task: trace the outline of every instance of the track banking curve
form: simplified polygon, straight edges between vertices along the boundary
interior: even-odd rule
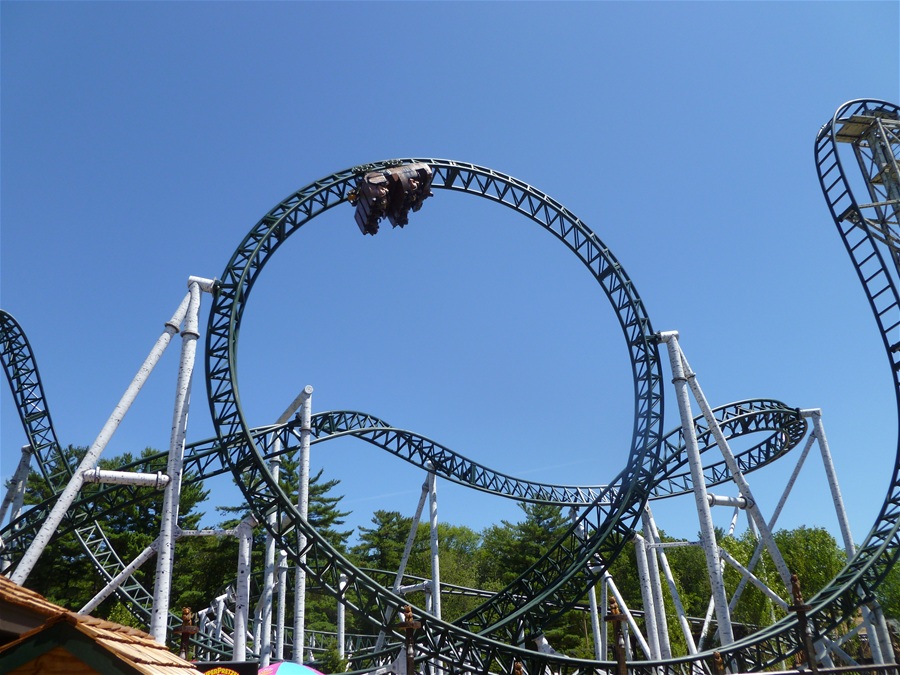
[[[355,411],[332,411],[314,415],[311,426],[314,444],[345,435],[357,436],[375,446],[422,468],[432,464],[448,480],[510,498],[571,506],[585,506],[602,486],[586,487],[552,485],[523,481],[495,472],[417,434],[392,427],[378,417]],[[78,459],[59,452],[33,354],[22,329],[9,314],[0,309],[0,355],[30,441],[37,449],[38,467],[47,476],[55,457],[63,457],[74,467]],[[727,439],[765,432],[763,439],[738,455],[739,464],[748,472],[772,461],[797,444],[806,432],[805,423],[796,411],[774,400],[749,400],[717,408],[714,412]],[[101,524],[111,510],[149,499],[153,492],[127,485],[99,485],[80,497],[70,508],[71,515],[55,536],[75,531],[103,579],[111,579],[125,568],[103,533]],[[201,482],[227,471],[225,458],[241,441],[240,437],[221,440],[215,438],[189,444],[185,451],[185,483]],[[7,560],[14,563],[30,542],[66,481],[62,479],[47,487],[53,497],[30,508],[2,532]],[[665,467],[654,477],[650,499],[665,498],[686,490],[683,451],[679,429],[664,437]],[[296,451],[298,438],[296,422],[252,429],[266,460],[274,456],[279,440],[282,453]],[[146,620],[153,597],[133,576],[119,589],[119,594],[137,616]],[[165,469],[168,454],[162,451],[117,468],[147,473]],[[710,432],[701,416],[695,420],[697,437],[704,452],[712,447]],[[728,479],[728,475],[713,463],[707,469],[708,485]],[[225,650],[227,645],[206,644],[206,648]],[[38,431],[48,439],[41,443]],[[181,618],[173,614],[173,623]]]

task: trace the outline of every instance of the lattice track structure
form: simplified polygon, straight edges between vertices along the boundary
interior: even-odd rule
[[[523,501],[572,506],[589,506],[604,488],[553,485],[524,481],[496,472],[422,436],[389,426],[384,420],[357,411],[334,411],[315,415],[310,423],[314,444],[346,435],[355,436],[422,469],[431,466],[444,478],[472,488]],[[713,412],[728,441],[747,434],[768,432],[762,440],[738,454],[737,460],[745,474],[765,465],[797,445],[806,433],[806,423],[798,412],[775,400],[755,399],[719,407]],[[34,359],[23,331],[11,316],[0,310],[1,342],[0,359],[14,391],[23,423],[47,434],[51,441],[40,446],[39,465],[49,467],[58,447]],[[115,509],[147,500],[149,491],[126,485],[104,485],[87,490],[70,508],[71,516],[57,532],[56,537],[74,530],[104,579],[109,580],[122,572],[123,564],[112,549],[99,524]],[[185,483],[203,482],[228,471],[225,458],[241,438],[213,439],[189,444],[185,451]],[[680,428],[663,438],[665,466],[654,478],[649,499],[659,499],[691,491],[689,472],[684,471],[685,462],[682,432]],[[2,532],[6,543],[4,555],[13,562],[25,549],[52,506],[53,498],[34,506]],[[253,429],[267,461],[274,457],[276,447],[283,454],[296,451],[299,431],[296,422]],[[146,622],[151,608],[151,594],[132,576],[117,591],[138,618]],[[160,452],[118,468],[128,471],[152,473],[166,468],[167,452]],[[702,415],[693,420],[702,453],[715,447],[712,433]],[[708,486],[730,480],[721,462],[708,464],[705,473]],[[230,644],[203,635],[196,641],[202,649],[227,654]],[[450,595],[459,591],[444,583],[441,591]],[[36,432],[27,435],[38,445]],[[173,624],[181,619],[174,613],[171,619]],[[477,591],[473,597],[490,597]]]
[[[588,565],[611,562],[629,538],[644,501],[663,486],[673,495],[690,488],[688,480],[664,459],[680,445],[660,436],[662,397],[656,340],[639,298],[622,268],[592,232],[560,204],[526,184],[489,169],[452,161],[409,159],[359,166],[313,183],[275,207],[250,232],[229,262],[216,293],[207,334],[207,377],[210,406],[220,439],[197,445],[195,462],[206,469],[223,462],[235,475],[258,518],[273,509],[285,525],[273,532],[294,561],[307,554],[306,569],[316,583],[381,626],[390,609],[406,602],[343,559],[304,522],[273,480],[266,465],[272,429],[254,430],[244,420],[232,374],[243,307],[260,270],[285,239],[318,214],[347,200],[360,177],[367,171],[412,162],[427,162],[434,172],[433,187],[471,193],[508,206],[545,227],[582,260],[600,284],[616,312],[626,337],[635,383],[635,424],[627,467],[611,484],[585,492],[595,498],[565,538],[523,578],[453,625],[425,615],[416,657],[467,672],[510,671],[517,660],[532,674],[548,667],[561,674],[608,672],[612,665],[538,653],[510,646],[512,636],[538,633],[542,625],[578,600],[601,573]],[[897,106],[875,101],[859,101],[843,106],[816,138],[816,162],[824,193],[880,327],[898,393],[900,311],[895,283],[882,255],[882,249],[896,262],[896,218],[891,222],[892,195],[861,205],[855,200],[837,153],[837,128],[854,115],[897,119]],[[874,598],[874,590],[897,558],[900,481],[898,467],[880,515],[865,543],[837,578],[810,600],[810,622],[816,638],[851,617],[859,605]],[[783,662],[802,648],[795,620],[790,617],[721,651],[727,663],[741,670],[757,670]],[[481,465],[465,462],[436,444],[384,424],[354,431],[371,442],[393,437],[396,448],[410,448],[406,461],[428,461],[422,447],[437,449],[449,476],[484,477]],[[72,469],[54,438],[48,443],[49,415],[34,414],[22,418],[35,449],[44,479],[58,485]],[[10,381],[22,411],[42,396],[36,366],[6,340],[16,332],[3,322],[4,367],[21,372]],[[628,664],[633,673],[694,673],[700,662],[711,662],[711,651],[693,657]],[[749,463],[770,461],[783,452],[776,440],[744,453]],[[393,645],[382,654],[358,659],[354,666],[364,669],[393,656],[400,645]],[[3,533],[29,531],[27,515]],[[865,172],[865,143],[856,142],[857,157]],[[706,476],[713,484],[728,476],[713,470],[708,466]],[[342,594],[337,588],[341,572],[351,581]],[[884,154],[871,162],[884,175]],[[87,521],[98,514],[81,503]],[[894,170],[896,174],[897,145],[890,145]],[[751,428],[750,417],[744,416],[739,428]],[[301,532],[308,542],[305,551],[298,546]],[[328,432],[350,432],[339,424]],[[502,485],[487,482],[489,492]]]
[[[464,486],[519,501],[570,507],[591,507],[606,486],[576,486],[548,484],[522,480],[497,472],[419,434],[390,426],[378,417],[355,411],[332,411],[313,415],[311,419],[312,445],[346,436],[355,437],[425,470],[432,470],[440,477]],[[729,441],[751,434],[768,432],[762,440],[735,456],[742,473],[749,474],[781,457],[796,446],[806,434],[808,424],[798,411],[776,400],[754,399],[718,407],[713,411],[724,436]],[[56,536],[67,534],[81,522],[89,520],[99,524],[116,509],[144,502],[149,497],[146,489],[124,484],[108,484],[97,487],[75,501],[70,509],[79,516],[62,525]],[[183,485],[199,483],[230,472],[225,457],[243,438],[237,437],[222,442],[216,437],[185,446]],[[649,500],[658,500],[689,493],[693,490],[690,473],[686,471],[682,430],[678,428],[664,436],[665,466],[652,480]],[[6,536],[4,554],[14,562],[31,540],[52,507],[52,498],[30,508],[2,532]],[[286,424],[253,428],[253,433],[266,460],[296,452],[299,446],[299,428],[294,421]],[[158,452],[116,468],[122,472],[153,473],[166,467],[168,452]],[[701,454],[713,450],[717,445],[703,416],[696,416],[694,423]],[[732,479],[722,460],[704,467],[707,488],[725,483]],[[122,570],[105,563],[103,577],[112,578]],[[103,550],[92,545],[89,552],[96,559],[103,558]]]
[[[468,662],[476,672],[496,668],[509,671],[516,660],[530,662],[535,653],[507,646],[541,633],[541,626],[557,615],[545,601],[551,597],[563,608],[575,605],[629,540],[647,496],[646,486],[658,470],[663,406],[661,364],[654,334],[640,298],[620,264],[592,231],[561,204],[527,184],[490,169],[455,161],[411,158],[355,167],[315,182],[290,196],[264,216],[242,241],[222,275],[210,313],[206,347],[208,395],[214,424],[220,437],[243,433],[247,444],[228,458],[234,468],[242,468],[240,485],[259,520],[274,511],[276,524],[288,523],[271,532],[294,560],[306,556],[308,571],[314,582],[356,610],[363,608],[378,628],[388,623],[392,612],[406,602],[359,571],[301,519],[296,509],[276,485],[245,421],[235,383],[238,334],[247,297],[264,266],[286,239],[319,214],[348,200],[365,172],[413,163],[428,163],[433,173],[432,188],[453,190],[486,198],[515,210],[545,228],[570,249],[591,272],[609,300],[625,334],[635,385],[635,421],[627,465],[589,509],[584,509],[568,533],[523,577],[453,624],[426,617],[418,647],[423,657],[455,667]],[[356,666],[375,666],[388,653]],[[347,579],[341,591],[342,573]],[[300,551],[303,537],[308,545]]]

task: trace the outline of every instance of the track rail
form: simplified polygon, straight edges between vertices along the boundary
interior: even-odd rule
[[[430,159],[406,159],[358,167],[324,177],[293,194],[266,214],[242,241],[221,277],[207,327],[207,379],[210,408],[218,435],[226,437],[243,432],[247,445],[228,460],[243,469],[241,487],[257,515],[275,511],[277,523],[290,522],[306,537],[307,549],[300,551],[296,541],[288,552],[295,560],[306,554],[313,580],[365,611],[380,626],[403,600],[358,571],[300,518],[292,504],[274,483],[244,419],[237,390],[235,372],[238,335],[244,308],[256,278],[281,244],[314,217],[345,201],[364,173],[374,169],[414,162],[428,163],[433,173],[432,188],[464,192],[503,204],[539,224],[568,247],[590,271],[612,305],[625,336],[635,384],[635,423],[626,467],[604,492],[612,498],[607,506],[603,496],[580,516],[580,522],[526,575],[461,620],[464,630],[429,617],[424,635],[446,652],[463,652],[482,664],[510,667],[510,658],[500,658],[497,645],[485,640],[487,634],[512,643],[537,632],[552,617],[544,600],[552,596],[563,607],[576,603],[601,570],[586,573],[588,560],[599,560],[603,566],[617,555],[629,538],[648,493],[646,486],[657,470],[662,412],[661,365],[651,325],[633,285],[616,259],[589,228],[554,199],[520,181],[490,169],[454,161]],[[342,572],[348,579],[347,591],[340,593],[338,584]],[[286,539],[287,532],[276,530],[275,535]]]
[[[443,477],[490,492],[525,500],[562,503],[568,500],[586,506],[570,531],[524,576],[452,625],[425,614],[417,648],[421,658],[473,672],[509,671],[517,660],[532,674],[549,668],[561,675],[610,671],[610,664],[541,654],[516,646],[577,601],[628,541],[645,500],[689,491],[689,476],[678,461],[679,444],[660,433],[662,410],[661,370],[655,337],[639,297],[623,268],[591,230],[555,200],[518,180],[483,167],[446,160],[408,158],[355,167],[307,185],[276,206],[251,229],[230,260],[218,285],[208,325],[206,354],[208,397],[218,438],[196,445],[189,458],[200,477],[230,469],[259,520],[269,511],[277,512],[274,534],[295,562],[306,555],[306,568],[314,582],[380,627],[394,608],[406,602],[367,573],[352,566],[303,520],[267,470],[274,428],[252,429],[244,419],[234,373],[241,317],[256,278],[281,244],[314,217],[346,200],[364,172],[409,162],[428,162],[434,174],[433,188],[469,193],[509,207],[542,226],[571,250],[594,276],[615,311],[624,335],[634,377],[635,421],[625,469],[608,485],[583,488],[534,484],[494,472],[430,440],[358,413],[331,413],[320,417],[319,440],[351,434],[422,467],[430,461]],[[900,117],[900,107],[885,102],[862,100],[843,105],[815,138],[815,161],[823,194],[873,312],[891,369],[900,419],[900,307],[895,196],[871,188],[886,159],[863,161],[859,143],[856,156],[869,188],[869,204],[856,199],[838,150],[842,129],[859,118]],[[813,635],[820,636],[849,619],[860,605],[869,601],[900,553],[900,440],[886,501],[865,541],[837,578],[807,602]],[[74,466],[56,440],[30,347],[17,323],[5,311],[0,316],[2,362],[42,476],[55,494],[63,490]],[[744,402],[727,411],[723,406],[720,422],[734,434],[775,429],[780,431],[742,454],[747,471],[778,458],[802,436],[797,411],[774,412]],[[789,617],[719,651],[739,670],[763,670],[785,661],[801,648],[796,620]],[[96,522],[103,512],[102,499],[80,504],[69,520],[99,568],[106,571],[121,564]],[[694,657],[628,664],[632,674],[694,673],[701,663],[711,662],[712,651]],[[40,522],[43,505],[37,505],[2,533],[13,541],[26,539],[32,522]],[[394,657],[398,644],[379,654],[356,658],[355,667],[366,668]],[[709,485],[728,479],[727,472],[715,464],[705,468]],[[126,595],[141,606],[141,591],[126,589]],[[896,172],[897,144],[889,147]],[[349,580],[343,591],[338,588],[341,574]]]

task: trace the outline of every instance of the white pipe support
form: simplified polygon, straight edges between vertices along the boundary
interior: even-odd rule
[[[671,548],[678,548],[691,546],[696,547],[702,546],[702,542],[698,541],[689,541],[683,540],[685,541],[658,542],[648,543],[648,548],[660,550]]]
[[[180,528],[177,528],[176,533],[177,538],[192,537],[202,537],[213,536],[217,537],[230,536],[236,536],[238,532],[234,529],[211,529],[189,530],[184,530]]]
[[[641,535],[635,533],[634,541],[640,588],[643,605],[646,635],[651,651],[650,658],[656,660],[661,658],[659,635],[657,624],[657,617],[648,564],[645,540]]]
[[[668,659],[672,657],[664,599],[662,593],[662,586],[658,559],[652,550],[645,546],[647,554],[648,569],[656,614],[656,623],[660,646],[660,658]],[[656,542],[655,527],[651,527],[652,519],[649,510],[646,506],[642,512],[642,519],[645,540],[647,544]]]
[[[313,387],[310,385],[306,385],[292,402],[279,417],[274,424],[279,425],[283,424],[289,420],[294,414],[311,396],[313,392]]]
[[[597,660],[606,660],[608,655],[608,630],[605,621],[601,624],[600,643],[600,656]],[[609,592],[605,576],[601,580],[601,595],[600,606],[604,616],[609,610],[608,596]]]
[[[682,633],[685,639],[689,654],[697,654],[697,649],[689,623],[677,587],[664,547],[659,540],[660,536],[649,506],[645,506],[645,512],[653,539],[651,551],[655,551],[667,583]]]
[[[869,606],[873,618],[874,630],[876,638],[879,644],[883,659],[888,663],[894,663],[894,653],[890,633],[881,606],[877,601],[872,601]]]
[[[10,578],[16,584],[23,585],[44,549],[58,528],[83,486],[83,472],[95,466],[100,455],[107,445],[152,371],[170,342],[171,338],[177,331],[187,311],[191,296],[188,292],[172,317],[166,324],[164,332],[158,339],[95,440],[90,447],[66,487],[61,494]]]
[[[345,657],[345,606],[343,600],[345,590],[348,584],[348,577],[342,573],[339,578],[339,596],[337,606],[336,624],[337,636],[337,643],[338,655],[341,660]]]
[[[244,519],[237,527],[239,540],[238,562],[233,637],[234,641],[232,659],[237,662],[244,662],[247,657],[247,637],[249,624],[251,556],[253,530],[258,524],[255,518],[251,515]]]
[[[430,592],[432,587],[431,581],[426,581],[415,584],[403,585],[396,589],[396,594],[404,595],[415,592]]]
[[[602,647],[601,627],[597,597],[596,592],[596,585],[592,585],[588,591],[591,625],[594,650],[594,656],[595,660],[603,660]]]
[[[268,667],[272,653],[272,635],[273,603],[276,572],[275,568],[276,542],[272,534],[277,524],[277,514],[273,512],[266,517],[268,525],[265,546],[265,563],[262,593],[260,598],[261,618],[261,636],[258,648],[260,667]],[[281,439],[277,437],[274,441],[274,456],[270,463],[270,470],[275,483],[279,483],[281,461],[279,456],[281,449]]]
[[[437,619],[441,619],[440,565],[438,531],[438,510],[436,476],[429,461],[428,467],[429,472],[428,479],[429,490],[430,528],[430,545],[432,569],[432,588],[431,592],[432,606],[432,613]]]
[[[710,506],[728,506],[743,509],[747,509],[747,500],[742,497],[738,497],[719,495],[708,493],[707,498]]]
[[[170,481],[169,476],[161,472],[151,473],[129,472],[110,470],[103,470],[95,467],[84,472],[83,477],[85,483],[94,483],[128,485],[151,487],[158,490],[164,489]]]
[[[211,294],[215,292],[216,280],[195,276],[188,276],[188,287],[196,283],[201,291]]]
[[[24,503],[24,497],[30,466],[30,462],[34,452],[30,445],[24,445],[21,449],[20,459],[13,477],[7,484],[7,490],[0,511],[0,526],[3,522],[7,511],[11,505],[12,507],[10,514],[10,523],[19,517],[21,508]]]
[[[77,612],[81,615],[88,615],[95,609],[120,586],[123,581],[129,577],[148,560],[157,553],[159,542],[158,538],[148,546],[130,563],[118,574],[109,581],[106,586]]]
[[[659,333],[659,340],[666,343],[676,392],[686,453],[688,458],[696,507],[698,514],[702,546],[705,556],[719,628],[720,642],[724,647],[734,642],[734,638],[721,566],[717,552],[718,547],[706,491],[706,482],[703,470],[690,401],[687,365],[679,345],[677,332]],[[715,420],[708,425],[712,428],[717,428]]]
[[[814,431],[813,432],[817,439],[828,483],[840,528],[846,554],[850,558],[855,554],[855,548],[845,507],[838,481],[835,467],[822,420],[822,413],[820,409],[801,410],[801,415],[812,419]]]
[[[154,591],[149,631],[152,637],[161,644],[166,644],[172,572],[174,565],[175,533],[178,527],[179,509],[183,469],[183,457],[190,403],[191,385],[196,353],[196,345],[199,334],[200,289],[198,283],[190,283],[188,296],[189,302],[185,315],[180,363],[177,378],[170,439],[167,472],[169,480],[164,492],[160,534],[160,545],[157,561]]]
[[[429,494],[429,484],[427,479],[422,486],[420,497],[411,524],[404,550],[392,587],[392,592],[397,592],[400,587],[405,571],[414,543],[425,502]],[[379,632],[376,642],[375,650],[378,651],[382,648],[386,635],[386,631],[382,628]],[[394,609],[391,605],[385,610],[385,625],[390,624],[393,617]]]
[[[784,610],[789,611],[788,603],[779,596],[761,580],[749,571],[741,564],[725,549],[720,547],[719,551],[722,558],[742,575],[746,577],[765,595]]]
[[[741,495],[747,502],[746,508],[756,522],[762,539],[765,543],[775,566],[788,592],[791,590],[790,572],[785,561],[778,548],[773,535],[754,498],[749,484],[741,471],[717,420],[683,352],[679,346],[679,350],[690,388],[714,437],[733,480],[738,487]]]
[[[287,580],[287,555],[286,551],[279,551],[278,557],[277,574],[277,587],[278,609],[276,623],[276,632],[275,659],[278,661],[284,661],[284,648]]]
[[[308,504],[310,461],[311,411],[311,397],[313,390],[312,385],[306,385],[298,398],[302,398],[299,415],[300,419],[300,454],[298,484],[298,511],[302,520],[308,521]],[[305,567],[307,538],[301,531],[298,538],[300,551],[299,562],[295,571],[294,619],[294,647],[293,660],[302,665],[305,640],[306,576]]]
[[[627,626],[629,626],[634,633],[637,642],[647,658],[651,658],[651,650],[649,645],[640,630],[635,620],[624,599],[612,578],[608,573],[605,573],[604,578],[609,589],[612,593],[616,600],[622,613],[626,618]],[[630,644],[626,639],[626,645]]]
[[[811,434],[808,438],[782,494],[769,520],[768,525],[769,531],[773,530],[787,499],[790,494],[815,440],[815,435]],[[765,543],[760,537],[753,520],[748,511],[748,525],[751,531],[759,540],[752,556],[747,565],[748,570],[753,571],[760,558],[765,547]],[[732,597],[729,606],[732,611],[736,605],[749,579],[742,577]]]

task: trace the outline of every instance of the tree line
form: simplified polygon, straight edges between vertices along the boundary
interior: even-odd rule
[[[531,567],[571,526],[561,507],[542,504],[520,504],[522,514],[516,522],[503,520],[478,532],[464,525],[439,523],[441,581],[460,590],[442,596],[442,618],[452,621],[472,610],[484,600],[465,590],[500,591]],[[377,510],[351,541],[353,532],[344,528],[347,512],[340,509],[339,481],[326,478],[321,470],[309,480],[309,520],[335,548],[357,565],[384,579],[399,567],[413,519],[397,511]],[[191,537],[178,541],[173,569],[171,607],[202,610],[235,579],[238,542],[232,537]],[[57,604],[78,610],[102,588],[103,583],[72,534],[56,539],[36,564],[27,585]],[[847,561],[843,551],[829,532],[815,526],[776,531],[775,539],[789,569],[800,578],[807,599],[833,579]],[[124,503],[111,510],[101,525],[122,561],[129,562],[158,536],[163,496],[160,491],[135,504]],[[696,545],[665,548],[678,593],[696,639],[709,606],[710,588],[703,551]],[[544,632],[554,649],[573,657],[594,658],[590,615],[581,607],[558,615]],[[737,637],[784,617],[784,610],[753,585],[748,585],[733,613]],[[642,603],[634,546],[627,546],[609,570],[628,607],[640,610]],[[186,482],[180,500],[180,524],[183,529],[196,529],[206,516],[210,494],[201,484]],[[306,627],[311,631],[335,632],[335,599],[312,588],[308,590]],[[429,524],[419,523],[405,573],[422,579],[431,577]],[[735,537],[719,532],[719,544],[745,566],[758,544],[749,530]],[[887,618],[900,619],[900,572],[894,570],[878,591]],[[675,605],[668,590],[663,592],[673,655],[687,654],[687,644],[678,627]],[[143,627],[113,595],[93,615],[135,627]],[[754,574],[783,597],[786,593],[769,554],[763,554]],[[218,528],[234,528],[248,512],[246,505],[215,507],[221,519]],[[288,454],[283,458],[282,483],[287,494],[296,491],[296,459]],[[264,530],[258,527],[253,548],[254,569],[262,569]],[[147,588],[152,588],[156,564],[149,562],[134,575]],[[726,564],[725,581],[730,598],[740,580],[740,573]],[[127,454],[100,462],[101,468],[119,468],[137,459]],[[371,633],[373,629],[348,612],[348,632]],[[48,496],[33,487],[27,494],[27,503],[38,503]],[[424,595],[410,595],[410,603],[424,607]],[[67,452],[77,459],[86,449],[70,447]],[[148,448],[141,454],[145,459],[157,453]],[[30,485],[42,485],[38,476]],[[662,541],[675,541],[661,533]],[[88,493],[97,486],[85,486]]]

